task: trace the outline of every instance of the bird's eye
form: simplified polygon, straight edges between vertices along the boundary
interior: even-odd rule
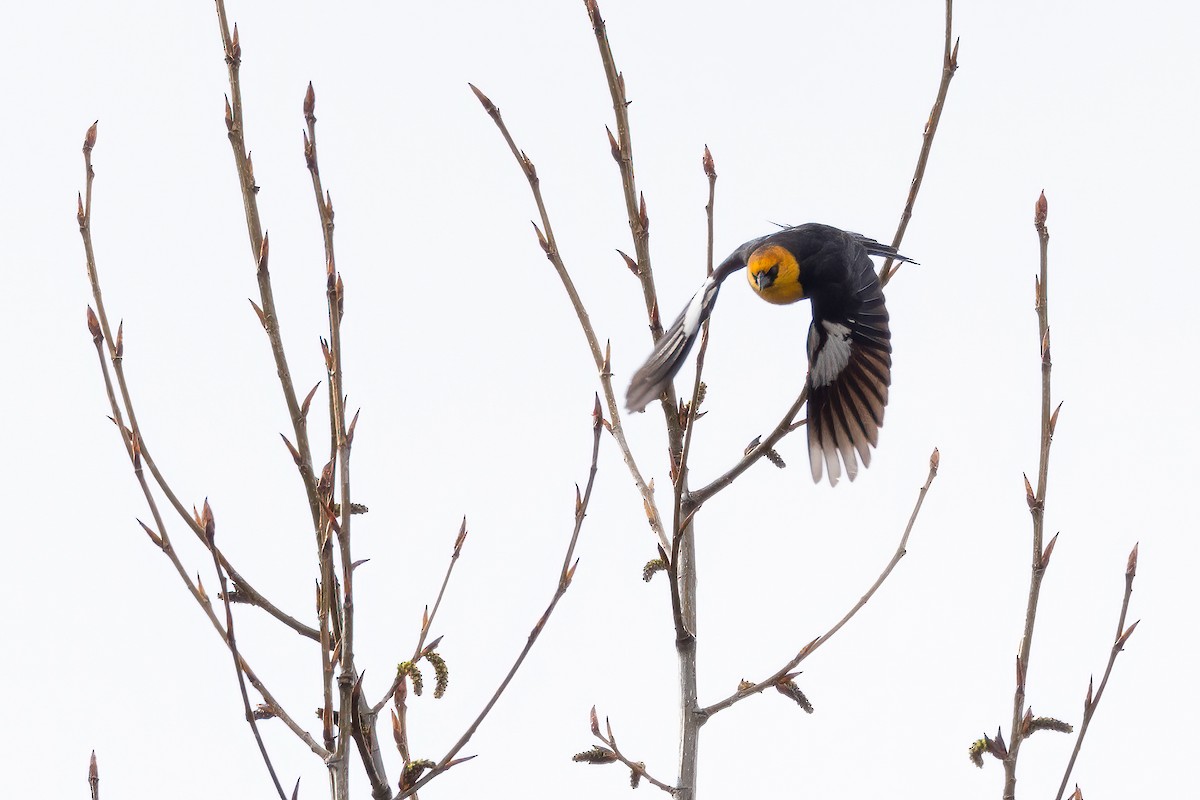
[[[766,271],[766,275],[768,279],[768,284],[773,284],[777,278],[779,271],[779,267],[778,263],[773,265],[770,269]]]

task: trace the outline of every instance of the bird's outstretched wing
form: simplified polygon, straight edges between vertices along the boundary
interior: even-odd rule
[[[811,472],[816,483],[827,473],[831,486],[836,484],[842,473],[842,464],[850,481],[856,477],[860,458],[864,467],[870,464],[870,448],[877,445],[891,378],[891,351],[889,319],[881,287],[869,255],[886,256],[910,262],[891,247],[853,234],[846,251],[849,273],[835,296],[813,296],[813,321],[808,332],[807,349],[809,363],[808,438]]]
[[[743,244],[722,262],[705,281],[681,313],[658,341],[652,353],[631,379],[626,398],[626,408],[631,411],[641,411],[664,392],[682,366],[701,329],[702,325],[712,312],[721,283],[731,274],[745,267],[747,254],[761,241],[763,237]]]
[[[626,406],[629,411],[643,411],[647,405],[664,392],[680,368],[694,343],[704,321],[710,314],[717,298],[720,282],[709,276],[679,316],[658,341],[653,352],[634,375],[627,391]]]

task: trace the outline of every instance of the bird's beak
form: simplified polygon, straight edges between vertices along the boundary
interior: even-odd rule
[[[760,292],[764,290],[772,284],[773,280],[769,270],[763,270],[755,274],[755,281],[757,288]]]

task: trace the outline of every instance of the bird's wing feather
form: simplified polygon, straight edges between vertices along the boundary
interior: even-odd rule
[[[680,368],[694,343],[703,323],[709,316],[715,304],[720,283],[711,276],[704,283],[678,317],[657,342],[654,350],[645,362],[634,375],[627,391],[626,406],[629,411],[641,411],[651,402],[664,392]]]
[[[824,470],[833,486],[840,477],[843,463],[848,479],[853,480],[857,476],[859,458],[865,468],[870,462],[870,448],[877,445],[890,385],[891,355],[889,319],[880,285],[864,247],[852,262],[850,291],[854,301],[847,313],[826,320],[814,303],[814,319],[809,331],[807,347],[809,362],[808,439],[811,471],[815,482],[820,482]]]

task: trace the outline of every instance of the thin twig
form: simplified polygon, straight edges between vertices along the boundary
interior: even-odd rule
[[[219,580],[226,619],[225,629],[228,648],[232,656],[246,720],[250,726],[261,756],[281,800],[287,800],[287,796],[280,782],[261,735],[255,714],[251,707],[245,683],[245,677],[241,667],[242,662],[237,645],[231,604],[229,598],[228,585],[225,573],[216,555],[214,547],[209,547],[213,557],[213,564]],[[208,542],[213,545],[215,537],[215,521],[207,499],[204,504],[202,520]]]
[[[642,476],[626,439],[621,421],[620,407],[613,389],[610,357],[607,347],[602,351],[586,310],[562,259],[540,189],[540,182],[534,164],[524,152],[518,148],[501,116],[499,108],[475,86],[468,84],[496,125],[527,179],[541,219],[541,228],[535,227],[541,247],[557,273],[570,299],[582,328],[598,372],[608,414],[608,426],[647,509],[650,525],[664,549],[669,549],[670,545],[662,523],[652,489]]]
[[[640,778],[644,779],[652,785],[673,796],[677,796],[680,792],[675,788],[653,777],[646,769],[644,763],[633,761],[622,753],[616,741],[611,724],[606,716],[605,720],[608,736],[604,735],[600,730],[595,707],[593,706],[590,713],[591,729],[594,736],[605,745],[612,757],[621,762]]]
[[[94,176],[91,157],[96,138],[96,124],[86,133],[83,150],[85,163],[86,203],[80,198],[77,215],[85,251],[86,264],[97,312],[89,309],[88,322],[95,346],[113,419],[120,433],[137,480],[155,524],[155,530],[142,526],[168,559],[223,641],[228,644],[226,632],[215,615],[208,598],[191,578],[171,543],[165,524],[143,469],[145,459],[144,443],[134,415],[132,401],[124,378],[123,363],[123,344],[120,332],[115,342],[111,339],[109,322],[104,306],[90,227]],[[241,663],[247,677],[284,723],[319,756],[326,757],[330,754],[323,748],[287,714],[242,658]],[[223,566],[228,565],[215,546],[208,544],[210,550]],[[183,513],[189,524],[203,530],[195,519]],[[109,370],[110,360],[117,379],[117,387]],[[129,415],[130,427],[125,426],[125,414]],[[162,488],[161,478],[156,478]]]
[[[937,473],[940,461],[939,451],[935,448],[930,458],[929,471],[925,482],[918,492],[918,497],[894,554],[875,581],[845,615],[825,633],[805,645],[787,664],[763,681],[702,709],[701,714],[708,718],[753,694],[775,685],[787,678],[788,673],[834,636],[839,631],[865,606],[883,584],[906,553],[907,543],[926,496]]]
[[[215,0],[216,9],[228,72],[230,96],[226,104],[226,123],[243,201],[252,257],[255,263],[260,295],[261,320],[268,337],[300,457],[297,464],[309,503],[315,535],[319,538],[322,519],[318,498],[305,416],[298,401],[284,349],[268,268],[268,246],[257,203],[257,188],[245,142],[245,122],[240,83],[241,47],[235,26],[231,33],[223,0]]]
[[[806,385],[773,431],[760,441],[758,445],[747,453],[731,468],[708,484],[699,489],[690,492],[689,501],[698,508],[719,492],[730,485],[743,473],[775,447],[775,445],[794,429],[793,422],[808,398],[808,389]]]
[[[441,760],[413,785],[395,795],[394,800],[409,797],[435,777],[463,760],[454,758],[471,739],[513,679],[536,642],[559,602],[569,587],[578,563],[574,554],[590,502],[598,466],[600,434],[605,422],[599,397],[597,393],[593,411],[593,443],[588,477],[584,491],[580,495],[577,488],[574,525],[555,592],[549,604],[530,632],[525,645],[495,691],[479,714]]]
[[[422,621],[419,637],[410,660],[414,663],[420,658],[429,632],[439,609],[455,565],[460,556],[463,545],[467,536],[466,517],[464,516],[455,540],[455,544],[432,610],[427,605]],[[390,688],[385,694],[371,709],[373,714],[378,714],[391,698],[405,677],[398,672]]]
[[[933,141],[943,110],[950,82],[957,69],[958,39],[952,40],[953,4],[952,0],[946,0],[944,53],[943,54],[943,72],[937,95],[924,130],[922,144],[907,200],[891,246],[898,249],[902,241],[912,214],[916,199],[923,180]],[[879,277],[882,285],[886,286],[899,267],[899,263],[893,266],[894,259],[888,258],[880,269]]]
[[[585,5],[597,44],[612,102],[617,132],[615,141],[609,131],[610,146],[620,171],[622,188],[635,252],[637,271],[653,341],[657,342],[663,333],[659,311],[659,304],[650,260],[649,241],[649,218],[644,196],[637,188],[633,157],[633,149],[628,110],[630,103],[626,91],[624,76],[617,68],[605,22],[601,16],[596,0],[585,0]],[[677,411],[677,400],[672,382],[664,393],[662,400],[671,457],[677,459],[682,446],[683,433]]]
[[[1025,481],[1027,500],[1031,515],[1033,532],[1029,590],[1027,599],[1024,629],[1017,658],[1012,723],[1007,753],[1004,759],[1005,780],[1003,794],[1004,800],[1014,800],[1018,757],[1022,741],[1025,736],[1022,723],[1026,706],[1026,685],[1041,587],[1046,567],[1043,545],[1045,509],[1050,449],[1057,415],[1051,408],[1051,374],[1052,366],[1048,314],[1048,250],[1049,234],[1046,222],[1048,207],[1043,192],[1035,205],[1035,227],[1039,241],[1039,273],[1035,280],[1035,306],[1038,322],[1041,369],[1041,416],[1039,428],[1039,466],[1036,491]]]
[[[1137,567],[1138,547],[1136,543],[1128,558],[1125,573],[1125,585],[1115,638],[1100,684],[1093,697],[1091,680],[1089,680],[1088,692],[1085,701],[1082,722],[1057,795],[1055,800],[1061,800],[1066,788],[1092,718],[1103,694],[1117,657],[1141,620],[1135,622],[1127,628],[1125,624]]]

